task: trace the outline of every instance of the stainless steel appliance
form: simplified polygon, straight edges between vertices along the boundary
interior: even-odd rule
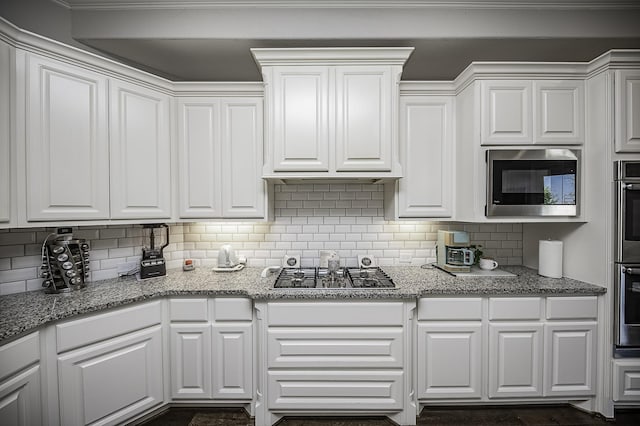
[[[85,282],[89,276],[89,244],[83,239],[74,239],[71,228],[59,228],[56,234],[50,234],[43,243],[42,250],[42,254],[41,277],[44,279],[42,285],[45,289],[45,293],[55,293],[66,292],[85,287]]]
[[[143,247],[143,252],[140,267],[140,278],[143,279],[162,276],[166,275],[166,264],[163,255],[163,250],[169,245],[169,232],[168,225],[164,224],[146,224],[142,227],[149,230],[149,247]],[[165,232],[164,244],[159,247],[156,247],[155,240],[155,230],[164,228]]]
[[[615,275],[615,355],[620,356],[640,356],[640,161],[618,161],[614,163],[615,209],[615,238],[614,253]]]
[[[470,248],[470,241],[468,233],[463,231],[450,231],[438,230],[438,239],[436,245],[437,262],[435,266],[448,272],[470,272],[471,267],[474,263],[475,257],[475,251]]]
[[[530,149],[528,150],[488,150],[486,154],[487,168],[487,198],[485,210],[486,216],[575,216],[579,215],[580,196],[581,154],[579,150],[561,149]]]
[[[281,289],[389,289],[396,289],[395,284],[391,278],[379,267],[371,268],[353,268],[339,267],[334,270],[333,268],[311,267],[313,268],[283,268],[275,281],[274,288]]]

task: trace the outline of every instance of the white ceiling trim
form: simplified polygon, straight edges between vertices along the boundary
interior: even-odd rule
[[[52,0],[65,7],[74,10],[115,10],[138,9],[197,9],[220,8],[332,8],[336,9],[347,8],[391,8],[395,9],[410,8],[480,9],[547,9],[551,10],[564,9],[640,9],[640,3],[636,0],[447,0],[308,0]]]

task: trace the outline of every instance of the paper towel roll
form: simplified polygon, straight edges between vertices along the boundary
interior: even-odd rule
[[[562,272],[563,256],[563,245],[562,241],[554,240],[539,240],[539,264],[538,273],[543,276],[554,278],[562,278],[563,274]]]

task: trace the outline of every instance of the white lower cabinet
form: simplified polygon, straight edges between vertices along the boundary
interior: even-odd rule
[[[540,401],[544,398],[572,400],[588,399],[596,394],[596,356],[597,296],[554,297],[424,298],[419,300],[417,335],[417,399],[425,404],[460,399],[497,402],[503,400]],[[635,386],[640,389],[640,378]]]
[[[41,397],[41,379],[39,333],[36,332],[0,347],[0,425],[6,425],[27,426],[43,424]]]
[[[482,324],[478,322],[445,322],[443,323],[422,323],[418,324],[417,348],[418,352],[418,387],[417,392],[418,398],[481,398],[482,346]]]
[[[636,402],[640,401],[640,359],[615,359],[613,362],[613,400],[616,402]]]
[[[372,414],[387,415],[400,424],[415,424],[416,409],[410,398],[411,378],[409,318],[413,303],[396,301],[371,302],[367,301],[273,301],[256,307],[262,316],[259,339],[261,343],[257,350],[261,371],[257,386],[256,425],[271,425],[281,416],[299,413],[323,415]]]
[[[169,301],[170,332],[171,396],[177,400],[219,400],[250,401],[253,396],[253,338],[252,305],[250,299],[238,298],[176,298]]]
[[[523,324],[512,323],[508,324],[489,324],[489,397],[537,397],[542,395],[542,343],[543,325],[539,323],[529,323]]]
[[[143,330],[59,355],[58,361],[60,418],[61,425],[102,425],[119,424],[164,402],[163,393],[162,334],[160,324]]]
[[[574,322],[570,323],[545,323],[545,356],[544,365],[545,377],[544,396],[567,396],[594,395],[596,391],[595,387],[597,366],[596,361],[596,343],[595,339],[597,323],[593,322]]]
[[[176,399],[186,399],[211,398],[211,337],[209,324],[171,324],[170,328],[171,376],[171,398]]]

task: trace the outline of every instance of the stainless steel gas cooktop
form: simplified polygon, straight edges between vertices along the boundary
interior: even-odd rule
[[[275,282],[274,288],[285,289],[378,289],[382,288],[389,289],[395,289],[395,285],[392,279],[378,267],[374,268],[339,268],[332,274],[328,268],[316,268],[283,268]]]

